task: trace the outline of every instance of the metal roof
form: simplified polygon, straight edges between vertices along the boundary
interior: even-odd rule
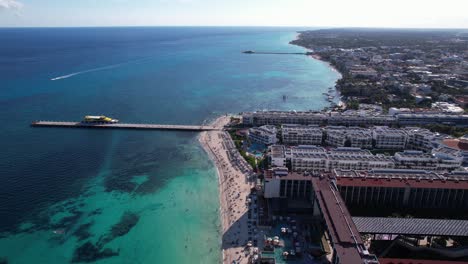
[[[409,218],[396,218],[374,217],[353,217],[353,221],[360,233],[379,234],[390,234],[413,235],[429,235],[452,236],[461,236],[465,237],[468,236],[468,220],[457,220],[435,219]]]

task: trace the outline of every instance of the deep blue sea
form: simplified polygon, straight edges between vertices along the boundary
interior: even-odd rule
[[[12,263],[67,263],[84,260],[97,263],[220,263],[220,230],[217,176],[212,163],[198,144],[196,133],[180,132],[79,130],[50,128],[32,128],[28,125],[35,120],[79,121],[85,115],[107,115],[125,122],[141,122],[183,124],[201,124],[222,114],[261,109],[318,110],[329,105],[322,94],[339,79],[339,74],[323,62],[301,55],[243,55],[242,50],[297,52],[305,49],[287,44],[297,35],[295,28],[146,27],[142,28],[48,28],[0,29],[0,147],[0,258]]]

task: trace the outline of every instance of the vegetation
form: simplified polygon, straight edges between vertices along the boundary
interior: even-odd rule
[[[436,124],[434,125],[427,125],[424,127],[434,132],[436,132],[450,135],[456,137],[461,137],[468,133],[468,128],[462,128],[453,126]]]
[[[358,110],[359,108],[359,102],[356,100],[349,100],[348,102],[347,100],[346,107],[347,109]]]
[[[247,154],[247,153],[244,148],[243,143],[247,140],[242,136],[238,136],[240,135],[236,134],[236,130],[230,130],[229,133],[234,142],[235,145],[237,149],[243,158],[250,164],[253,169],[257,168],[257,161],[255,157]]]
[[[247,154],[244,150],[241,150],[240,153],[243,158],[255,169],[257,166],[256,158],[252,156]]]

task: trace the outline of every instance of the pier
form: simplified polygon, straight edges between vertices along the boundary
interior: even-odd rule
[[[310,55],[313,53],[307,52],[274,52],[250,51],[244,51],[241,53],[248,54],[262,54],[279,55]]]
[[[74,122],[66,122],[44,121],[38,121],[31,123],[31,127],[51,127],[74,128],[107,129],[123,129],[146,130],[165,130],[188,131],[197,132],[206,131],[210,131],[221,130],[221,128],[211,126],[197,125],[177,125],[155,124],[141,124],[119,123],[96,123]]]

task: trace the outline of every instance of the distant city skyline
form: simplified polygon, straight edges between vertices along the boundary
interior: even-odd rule
[[[0,0],[0,27],[31,26],[63,27],[72,26],[266,26],[343,27],[381,27],[404,28],[468,28],[468,16],[466,12],[468,5],[467,0],[447,0],[443,1],[431,0],[395,0],[391,1],[357,0],[352,1],[338,0],[317,1],[309,0],[227,0],[223,1],[217,0],[99,0],[64,1],[50,0]]]

